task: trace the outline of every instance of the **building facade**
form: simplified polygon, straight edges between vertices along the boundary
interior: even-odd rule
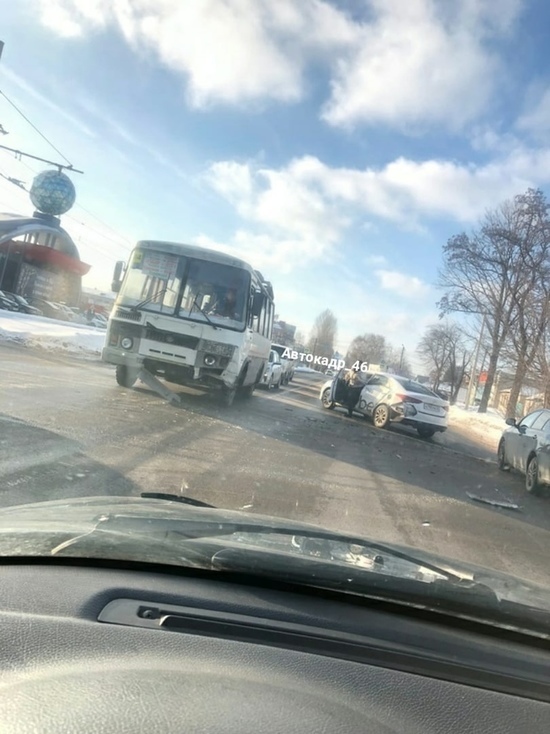
[[[12,214],[0,214],[0,290],[20,294],[29,300],[36,299],[48,300],[65,303],[72,306],[78,306],[81,296],[81,277],[90,271],[90,266],[80,260],[78,249],[70,236],[60,225],[59,219],[53,215],[36,212],[31,218]]]
[[[273,325],[273,332],[272,336],[273,342],[285,346],[293,346],[296,330],[296,326],[292,325],[280,320],[276,320]]]

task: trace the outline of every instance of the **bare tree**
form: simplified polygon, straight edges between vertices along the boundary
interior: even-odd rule
[[[389,346],[386,342],[384,335],[369,333],[365,334],[356,336],[351,343],[346,354],[346,364],[352,364],[356,361],[377,364],[385,363],[388,355]]]
[[[525,194],[516,196],[512,202],[506,202],[497,209],[486,214],[479,229],[469,236],[464,233],[451,238],[444,248],[444,264],[440,277],[440,285],[448,291],[439,304],[443,313],[460,312],[483,314],[490,339],[490,350],[487,378],[478,412],[486,412],[494,381],[501,352],[516,325],[528,291],[536,278],[534,272],[545,263],[548,256],[546,244],[548,232],[548,206],[544,194],[539,190],[529,189]]]
[[[543,392],[544,408],[550,408],[550,337],[549,328],[546,328],[542,336],[538,348],[530,368],[530,373],[538,382]]]
[[[331,358],[334,352],[334,347],[337,330],[337,320],[331,309],[326,309],[318,315],[314,323],[308,344],[308,349],[310,352],[323,357]]]
[[[449,328],[448,324],[436,324],[428,326],[424,335],[418,344],[417,351],[429,371],[432,382],[432,389],[437,390],[445,372],[449,365],[449,353],[450,345],[448,337]]]
[[[385,362],[389,371],[410,379],[413,377],[413,371],[405,352],[404,348],[396,348],[388,346]]]
[[[297,330],[295,333],[293,343],[294,349],[298,349],[302,352],[305,348],[306,340],[305,336],[302,331]]]
[[[470,351],[467,347],[464,332],[457,324],[450,322],[445,322],[428,326],[424,335],[420,341],[417,350],[429,371],[432,381],[432,388],[437,391],[443,380],[449,381],[451,388],[450,400],[454,404],[463,381],[466,369],[470,359]]]

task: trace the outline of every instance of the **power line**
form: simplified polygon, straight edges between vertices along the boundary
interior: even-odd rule
[[[133,248],[133,244],[128,238],[121,234],[90,211],[76,201],[75,207],[82,210],[95,219],[103,226],[114,234],[118,239],[102,232],[89,224],[79,221],[73,214],[66,214],[65,217],[70,219],[79,225],[84,227],[96,233],[102,237],[111,241],[120,247],[129,251]],[[18,162],[35,175],[39,172],[23,160],[18,160]],[[102,252],[97,246],[88,245],[102,254],[106,256],[106,252]],[[10,179],[6,176],[2,176],[5,178]],[[120,242],[121,239],[125,242]]]
[[[19,188],[26,191],[24,184],[22,181],[13,177],[5,175],[4,173],[0,172],[0,176],[11,183],[15,185]]]
[[[26,121],[58,154],[72,167],[71,161],[45,136],[30,120],[6,94],[0,89],[0,93],[7,101]]]

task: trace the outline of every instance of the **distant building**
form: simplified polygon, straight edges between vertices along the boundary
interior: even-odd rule
[[[81,278],[90,270],[90,266],[80,260],[78,249],[70,236],[61,226],[58,217],[36,211],[32,217],[28,217],[5,213],[0,215],[0,289],[19,294],[28,299],[36,298],[61,302],[74,306],[79,304],[81,293]]]
[[[292,346],[293,344],[297,327],[280,320],[276,320],[273,325],[273,334],[272,338],[274,343],[280,344],[284,346]]]

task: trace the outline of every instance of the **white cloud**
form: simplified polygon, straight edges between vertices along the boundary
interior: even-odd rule
[[[41,15],[43,24],[53,30],[62,37],[67,38],[74,38],[82,35],[83,30],[81,24],[72,17],[71,9],[58,2],[47,2],[42,2]]]
[[[249,163],[240,163],[233,161],[222,161],[212,165],[204,177],[208,184],[234,206],[236,211],[248,226],[253,226],[259,231],[239,230],[232,239],[232,245],[245,253],[258,253],[262,260],[286,272],[314,260],[328,259],[335,244],[340,241],[343,232],[349,223],[343,211],[332,204],[327,196],[299,174],[299,161],[279,170],[258,168]]]
[[[431,293],[430,287],[418,277],[392,270],[380,269],[375,272],[383,289],[391,291],[406,298],[410,297],[414,298],[419,297],[425,297]]]
[[[352,126],[360,122],[389,124],[405,130],[427,123],[442,124],[456,131],[483,113],[490,99],[500,68],[499,60],[489,44],[509,29],[519,9],[520,0],[511,0],[495,3],[490,0],[458,0],[448,3],[431,0],[370,0],[373,19],[362,26],[360,39],[337,62],[331,97],[324,111],[325,120],[336,126]]]
[[[72,37],[114,26],[138,53],[151,53],[167,67],[185,78],[189,102],[197,108],[217,103],[240,105],[269,100],[292,104],[307,94],[307,73],[319,67],[328,73],[331,91],[323,116],[330,124],[343,127],[364,123],[381,123],[404,129],[431,123],[458,129],[485,111],[501,68],[495,42],[512,27],[522,0],[455,0],[447,3],[434,0],[366,0],[356,8],[353,20],[334,0],[217,0],[138,0],[34,0],[40,5],[42,22],[59,35]]]
[[[213,102],[236,104],[266,99],[288,102],[296,101],[302,96],[304,88],[304,70],[309,60],[350,42],[355,35],[355,26],[340,10],[321,0],[278,0],[274,3],[257,0],[220,0],[214,4],[209,0],[194,0],[188,3],[178,0],[146,1],[130,3],[125,0],[38,0],[42,11],[42,22],[54,31],[64,35],[76,35],[90,29],[100,29],[109,25],[117,27],[129,44],[139,51],[146,49],[154,53],[164,65],[187,78],[190,102],[195,106],[203,107]]]
[[[296,158],[280,169],[259,168],[256,164],[224,161],[213,164],[205,175],[207,183],[233,205],[238,215],[248,223],[307,243],[306,249],[321,255],[330,252],[352,223],[360,223],[367,217],[373,216],[398,224],[405,230],[426,219],[453,219],[461,223],[473,223],[490,207],[530,187],[550,183],[550,148],[529,148],[519,144],[489,163],[481,165],[444,160],[415,161],[401,157],[380,168],[334,168],[311,156]]]

